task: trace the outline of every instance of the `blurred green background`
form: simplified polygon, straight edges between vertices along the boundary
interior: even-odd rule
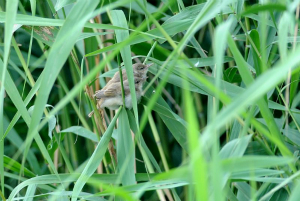
[[[300,200],[299,185],[300,107],[299,76],[300,72],[299,1],[240,1],[164,0],[160,1],[130,0],[109,1],[83,0],[10,0],[0,2],[0,176],[0,199],[5,200],[197,200]],[[133,100],[133,109],[129,110],[122,107],[117,111],[105,110],[105,114],[96,109],[96,101],[92,96],[95,91],[103,88],[121,65],[129,72],[133,63],[155,63],[149,69],[147,81],[144,85],[144,95],[139,103]],[[94,109],[96,114],[90,119],[87,115]],[[116,159],[109,153],[108,149],[116,152]],[[128,81],[133,84],[132,76]]]

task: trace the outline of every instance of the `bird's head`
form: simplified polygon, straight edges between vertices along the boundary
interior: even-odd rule
[[[143,72],[147,72],[148,68],[153,65],[153,63],[146,65],[141,63],[137,63],[133,65],[133,69],[134,71]]]

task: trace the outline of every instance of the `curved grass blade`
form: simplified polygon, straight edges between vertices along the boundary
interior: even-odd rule
[[[267,4],[262,4],[264,5],[259,4],[252,6],[244,11],[244,12],[241,13],[241,16],[244,16],[248,14],[255,13],[263,11],[272,11],[270,12],[277,11],[284,11],[288,8],[284,5],[282,5],[274,3],[269,3]]]
[[[147,145],[144,140],[142,135],[140,135],[140,139],[136,139],[139,141],[140,141],[141,145],[145,151],[151,162],[154,167],[155,167],[156,171],[160,173],[161,171],[161,170],[158,164],[153,155],[149,149]],[[136,124],[135,119],[132,113],[133,112],[128,112],[128,117],[130,125],[131,130],[135,133],[138,133],[138,130]]]
[[[134,145],[130,129],[127,113],[124,107],[122,107],[119,118],[118,125],[117,134],[118,132],[117,151],[118,171],[120,175],[123,186],[130,185],[132,185],[136,183],[135,174],[134,169],[135,171],[135,156]]]
[[[79,126],[74,126],[70,127],[59,132],[64,133],[65,133],[69,132],[74,133],[78,135],[86,138],[95,142],[98,142],[99,140],[95,134],[95,133],[92,132],[83,127]]]
[[[36,189],[36,185],[34,184],[30,185],[29,185],[27,189],[26,193],[23,199],[25,201],[31,201],[33,200]]]
[[[195,183],[194,188],[194,192],[196,195],[197,200],[208,200],[209,195],[208,194],[209,183],[208,176],[208,169],[206,160],[203,151],[199,151],[199,132],[199,128],[194,108],[193,107],[194,103],[193,103],[190,91],[184,89],[184,101],[185,105],[186,117],[188,123],[186,133],[187,131],[190,157],[190,164],[189,164],[192,174],[190,179]],[[189,85],[186,81],[184,85]],[[187,88],[190,86],[186,86]],[[205,149],[200,149],[203,150]]]
[[[9,170],[16,172],[18,172],[18,173],[22,171],[22,168],[20,163],[4,155],[3,154],[4,162],[4,167]],[[24,168],[24,175],[28,177],[35,177],[36,175],[32,172],[26,168]]]
[[[4,98],[5,88],[5,75],[7,70],[8,60],[10,49],[13,32],[13,29],[15,22],[17,12],[18,0],[12,0],[7,2],[6,7],[5,23],[4,34],[4,39],[5,37],[4,44],[3,66],[3,67],[0,73],[1,78],[0,89],[0,140],[4,134],[3,121]],[[4,194],[4,168],[3,163],[4,147],[4,143],[2,140],[0,143],[0,171],[1,189]]]
[[[132,103],[133,109],[137,124],[138,126],[138,117],[137,102],[135,88],[133,72],[131,56],[131,52],[130,45],[127,45],[121,49],[120,52],[125,66],[127,77],[129,82],[130,92],[132,99]],[[121,27],[128,29],[127,25],[127,21],[123,11],[117,10],[113,10],[112,12],[111,10],[112,21],[113,25]],[[116,38],[117,38],[117,42],[120,43],[128,39],[129,37],[129,32],[126,30],[115,30]]]
[[[88,1],[78,1],[74,6],[70,12],[64,24],[58,33],[55,41],[51,47],[46,65],[42,74],[42,79],[40,88],[39,95],[35,101],[35,105],[32,116],[32,119],[29,126],[28,135],[25,142],[26,146],[24,153],[25,159],[33,138],[36,134],[38,130],[38,126],[40,121],[42,117],[43,110],[45,106],[52,87],[62,67],[69,55],[84,25],[89,18],[91,12],[95,9],[98,4],[99,3],[94,1],[90,0]],[[59,53],[61,57],[57,57],[57,53]],[[74,25],[75,20],[76,24]]]
[[[252,76],[250,71],[247,67],[246,62],[238,50],[232,38],[228,36],[228,44],[234,56],[235,54],[235,59],[238,65],[238,68],[241,75],[242,79],[246,85],[247,86],[254,82],[254,78]],[[264,96],[259,99],[258,98],[257,104],[263,117],[265,120],[271,133],[272,133],[274,138],[277,138],[282,141],[280,132],[277,126],[274,118],[272,113],[268,107],[267,102],[267,98],[265,94]],[[284,156],[285,154],[283,150],[282,149],[281,151]],[[256,62],[259,63],[258,61]]]
[[[76,2],[76,0],[58,0],[55,5],[55,11],[57,11],[66,6],[72,4]]]
[[[159,114],[160,117],[168,128],[176,140],[184,150],[188,153],[189,153],[187,146],[187,139],[186,135],[187,125],[186,121],[181,118],[173,112],[169,106],[164,100],[161,96],[160,96],[154,105],[152,109]],[[142,99],[142,103],[146,106],[151,98],[154,88],[150,87],[148,91],[147,91]]]
[[[44,186],[47,185],[56,184],[61,182],[61,180],[65,183],[69,183],[77,181],[81,174],[77,173],[71,173],[69,174],[58,174],[61,179],[60,181],[56,175],[50,174],[52,175],[43,175],[34,177],[30,179],[26,179],[22,177],[21,176],[21,181],[24,181],[23,182],[16,186],[11,193],[8,199],[8,201],[14,200],[14,198],[21,190],[30,185],[35,184],[37,185],[37,187],[51,191],[55,190],[55,188],[51,188],[50,186]],[[94,174],[88,179],[87,183],[92,184],[90,185],[107,184],[117,184],[118,178],[118,174]],[[158,174],[151,174],[139,173],[141,174],[136,174],[136,178],[138,182],[143,182],[148,181],[153,179]],[[17,176],[9,173],[5,173],[5,176],[7,176],[16,180],[20,178]],[[58,194],[59,197],[59,191],[55,192],[52,193],[56,195]]]
[[[288,201],[298,201],[298,200],[300,196],[300,190],[299,192],[300,186],[300,182],[298,181],[295,186],[290,196]]]
[[[29,126],[31,121],[31,118],[21,97],[9,73],[7,71],[5,74],[6,80],[4,84],[8,94],[14,104],[18,110],[18,111],[22,116],[27,126]],[[43,155],[49,164],[53,172],[57,175],[58,173],[50,156],[39,134],[37,134],[34,138],[37,143]],[[19,149],[16,155],[23,153],[20,151],[24,149],[25,142]],[[3,64],[0,58],[0,73],[3,69]],[[26,158],[28,157],[23,157]]]
[[[100,140],[99,144],[98,144],[93,153],[87,164],[76,183],[73,189],[72,200],[72,201],[76,201],[78,196],[86,182],[91,176],[97,168],[101,161],[107,149],[108,144],[112,134],[116,121],[120,114],[121,110],[120,108],[109,125],[107,129]]]
[[[29,150],[27,160],[32,170],[34,170],[35,174],[39,175],[43,174],[42,173],[41,169],[38,163],[38,161],[32,150]],[[6,137],[7,140],[11,142],[10,143],[16,147],[18,147],[22,146],[23,142],[23,141],[17,132],[12,128]],[[4,117],[4,128],[8,128],[7,127],[9,124],[8,118]]]

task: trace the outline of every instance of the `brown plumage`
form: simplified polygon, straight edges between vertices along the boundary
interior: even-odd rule
[[[97,105],[99,105],[101,109],[105,107],[112,110],[116,110],[119,106],[123,105],[122,96],[121,84],[120,79],[120,75],[119,71],[114,74],[114,75],[110,81],[108,82],[104,88],[95,92],[94,97],[99,101]],[[140,63],[135,63],[137,64],[133,64],[133,71],[135,84],[135,88],[137,101],[139,101],[142,95],[142,87],[147,77],[146,76],[148,69],[152,64],[147,65]],[[129,85],[126,71],[127,70],[123,69],[122,72],[124,92],[125,94],[125,107],[131,109],[132,107],[132,98],[131,98]],[[93,110],[89,115],[90,117],[93,113]]]
[[[96,92],[97,93],[93,96],[98,100],[100,100],[99,104],[101,109],[102,108],[106,107],[113,110],[115,110],[116,109],[123,104],[122,97],[122,95],[121,82],[117,82],[109,85],[108,87]],[[125,98],[125,107],[131,109],[132,107],[132,101],[130,93],[130,89],[128,80],[124,80],[123,83]],[[134,77],[135,83],[135,85],[136,97],[138,101],[140,100],[142,93],[142,88],[144,81],[145,83],[146,78]]]

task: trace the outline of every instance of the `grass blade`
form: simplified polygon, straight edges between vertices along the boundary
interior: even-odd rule
[[[102,137],[99,143],[93,153],[87,164],[76,183],[74,187],[72,197],[72,201],[78,200],[77,199],[77,198],[83,187],[89,178],[94,172],[97,168],[101,161],[107,149],[108,144],[110,140],[116,121],[119,115],[120,115],[121,110],[120,108],[114,117],[106,131]]]

